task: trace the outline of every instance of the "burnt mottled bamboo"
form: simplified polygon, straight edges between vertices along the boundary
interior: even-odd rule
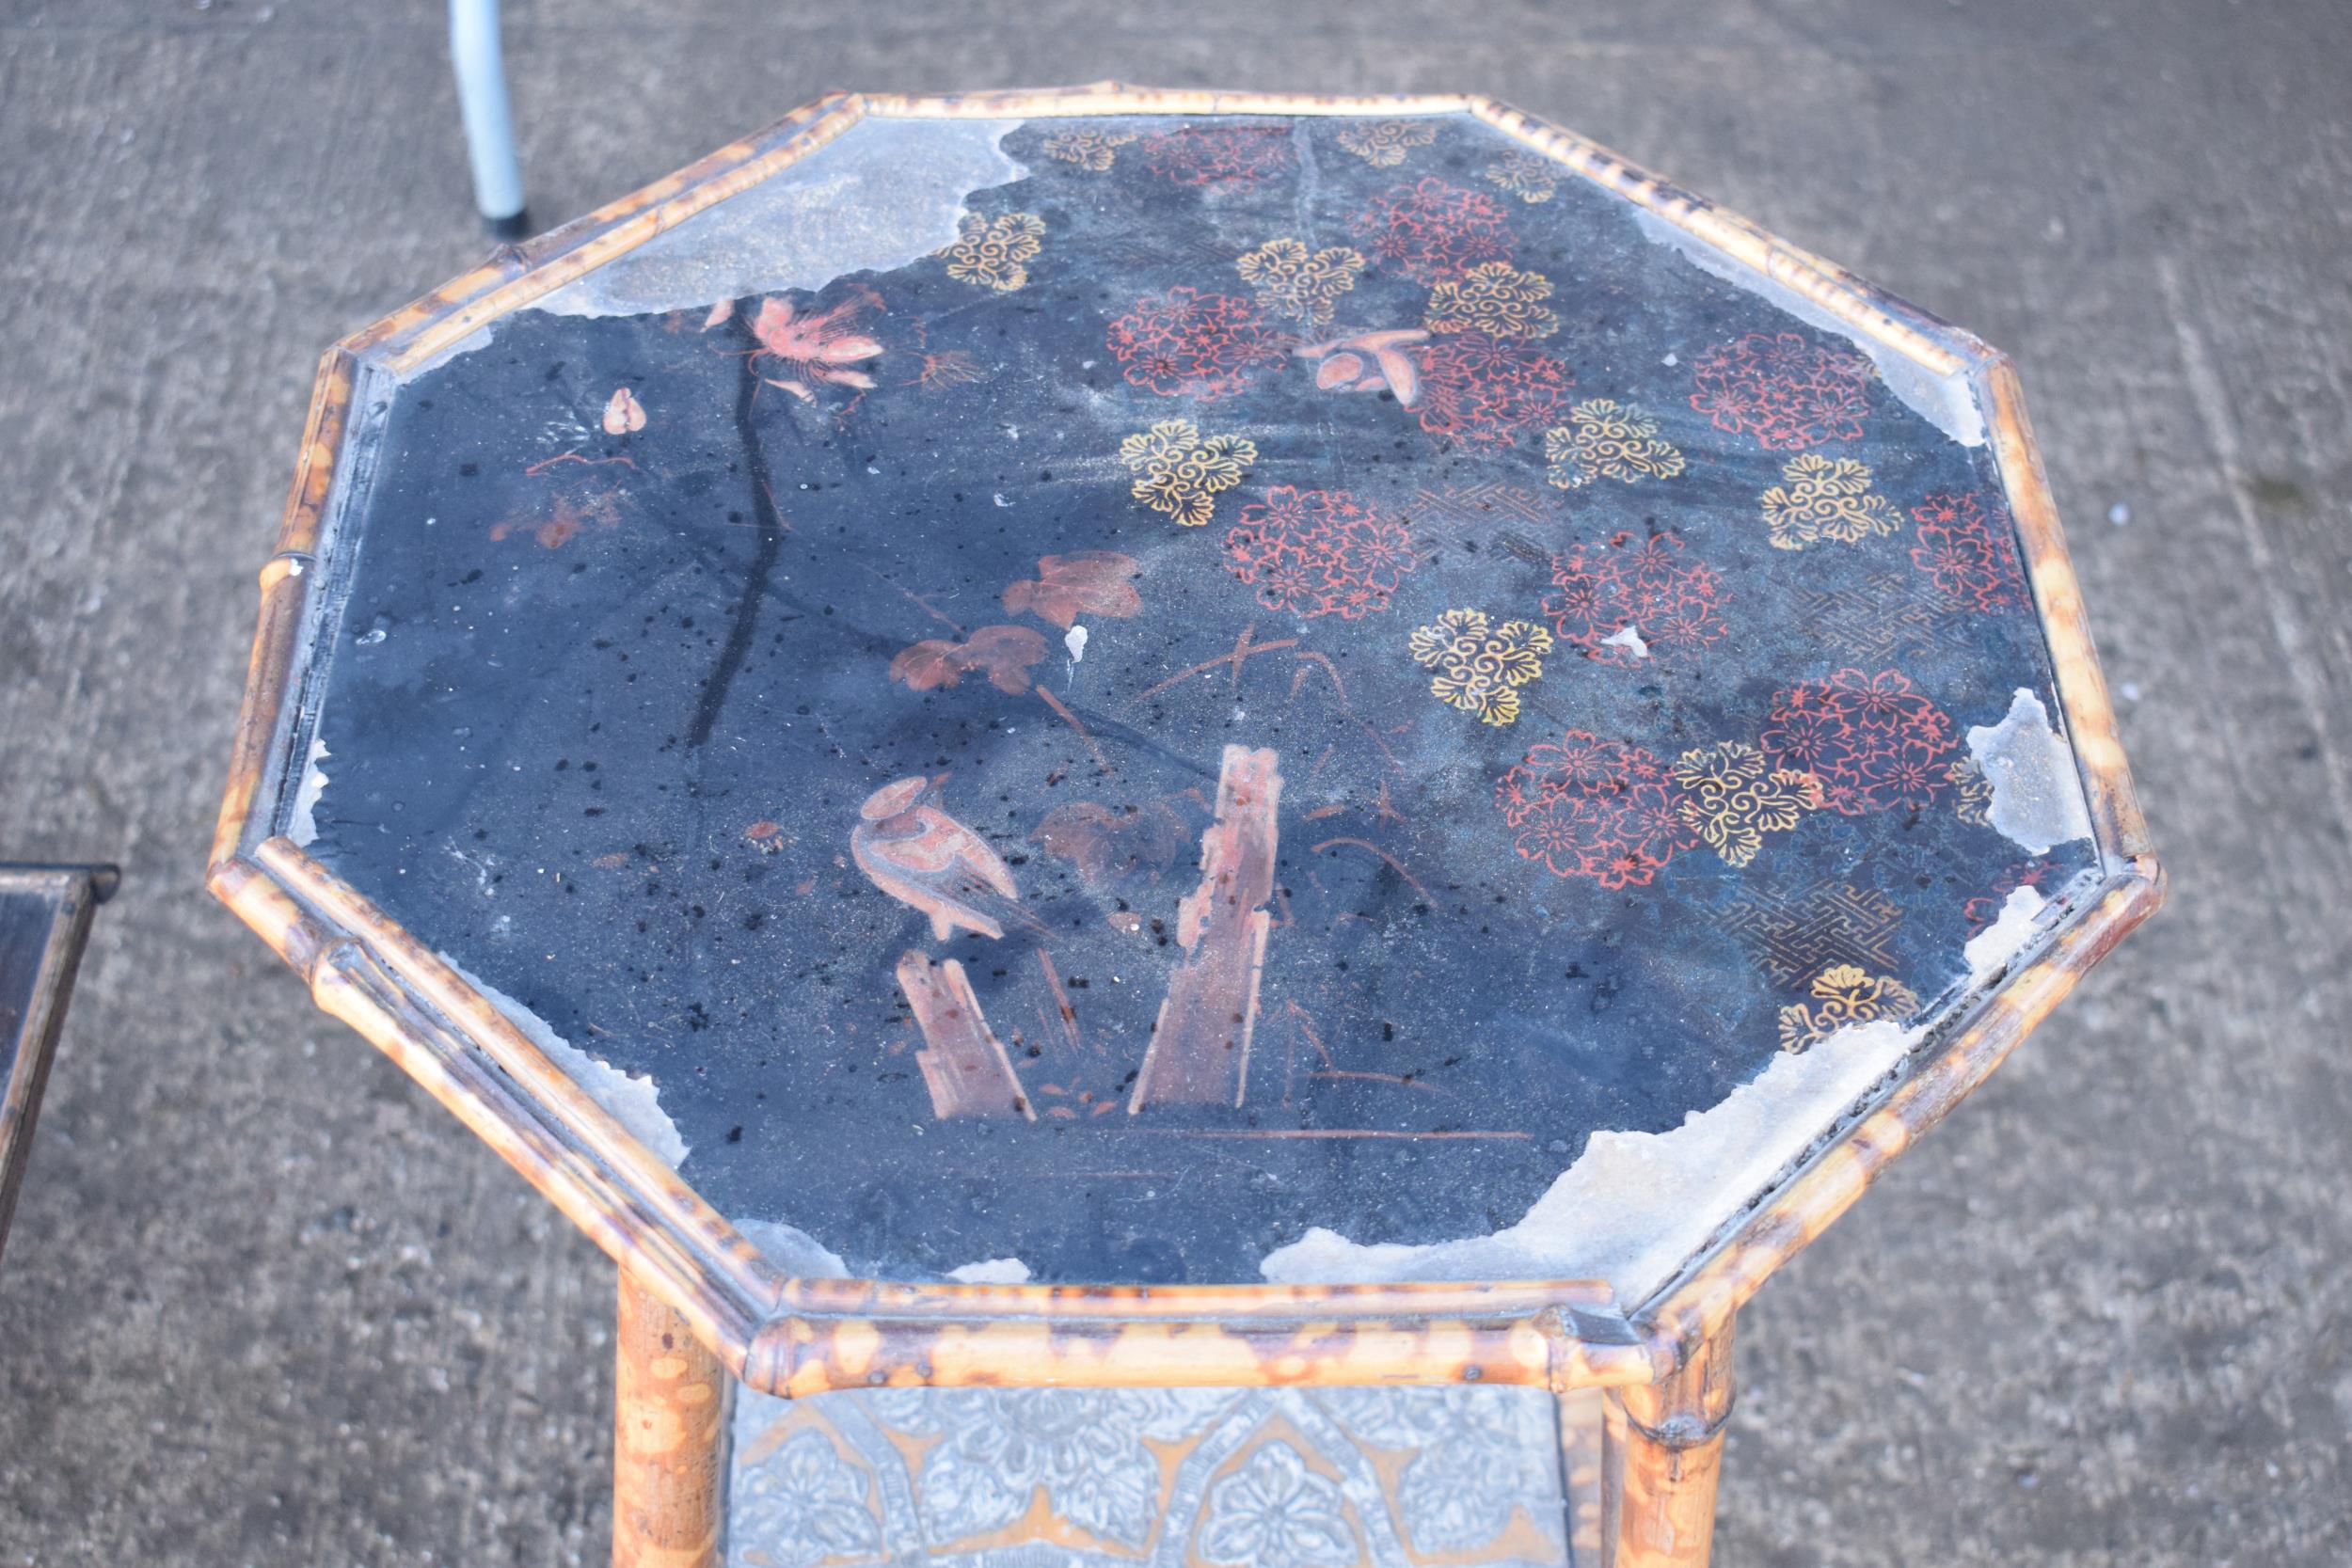
[[[1690,1568],[1708,1561],[1724,1433],[1734,1401],[1732,1324],[1728,1320],[1713,1336],[1702,1342],[1676,1371],[1656,1383],[1611,1391],[1604,1424],[1603,1536],[1613,1544],[1613,1568]]]
[[[721,1560],[724,1526],[725,1437],[734,1381],[677,1314],[622,1272],[616,1325],[615,1432],[612,1560],[616,1568],[715,1568]]]

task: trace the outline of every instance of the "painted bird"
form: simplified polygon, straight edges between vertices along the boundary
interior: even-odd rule
[[[1426,342],[1429,333],[1417,329],[1390,329],[1360,332],[1324,342],[1295,347],[1295,355],[1317,361],[1316,384],[1319,389],[1344,392],[1391,391],[1402,407],[1413,408],[1419,397],[1419,376],[1407,349]]]
[[[986,911],[998,898],[1016,901],[1019,891],[1009,867],[977,834],[934,804],[948,776],[909,776],[882,786],[866,799],[850,836],[850,851],[860,870],[884,893],[929,916],[936,940],[946,941],[960,926],[993,939],[1002,939],[1004,927]],[[1037,923],[1016,906],[1001,912],[1026,927]]]

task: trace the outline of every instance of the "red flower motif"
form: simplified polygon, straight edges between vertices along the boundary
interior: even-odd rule
[[[1844,755],[1846,721],[1831,710],[1819,706],[1792,705],[1784,710],[1775,709],[1776,737],[1769,743],[1775,765],[1819,775],[1824,764]]]
[[[1252,301],[1236,295],[1206,294],[1178,285],[1160,294],[1145,294],[1108,329],[1107,345],[1130,383],[1164,396],[1189,395],[1206,402],[1243,391],[1255,372],[1285,362],[1288,341],[1267,328]]]
[[[1918,542],[1910,552],[1915,566],[1928,573],[1937,591],[1954,606],[1985,610],[2026,602],[2026,585],[2015,546],[2013,523],[2003,502],[1978,493],[1935,492],[1912,510]]]
[[[1633,647],[1606,641],[1631,626],[1648,649],[1696,647],[1720,639],[1725,632],[1720,614],[1723,593],[1718,574],[1705,563],[1681,560],[1684,544],[1678,533],[1660,533],[1636,545],[1622,531],[1601,545],[1573,544],[1567,552],[1552,557],[1554,592],[1543,603],[1560,641],[1583,650],[1589,657],[1627,662],[1640,657]]]
[[[1586,877],[1610,889],[1648,884],[1672,857],[1700,842],[1677,808],[1677,795],[1658,759],[1646,750],[1622,742],[1602,740],[1587,731],[1567,731],[1559,742],[1538,743],[1497,783],[1497,804],[1507,824],[1518,831],[1515,845],[1523,858],[1539,862],[1556,877]]]
[[[1912,810],[1931,803],[1946,784],[1944,751],[1916,740],[1905,739],[1896,746],[1878,773],[1883,792],[1895,803]]]
[[[1590,732],[1566,731],[1561,741],[1537,743],[1498,785],[1498,803],[1510,826],[1522,826],[1538,809],[1559,798],[1609,793],[1637,784],[1657,783],[1665,776],[1661,763],[1647,751],[1617,741],[1603,741]]]
[[[1310,617],[1331,613],[1351,620],[1386,609],[1403,576],[1415,568],[1410,533],[1402,521],[1383,518],[1348,493],[1279,486],[1269,489],[1263,500],[1245,505],[1224,542],[1227,569],[1241,581],[1256,586],[1258,601],[1266,608]]]
[[[1486,195],[1430,176],[1413,184],[1399,184],[1373,198],[1372,203],[1353,219],[1352,229],[1372,257],[1426,287],[1456,277],[1480,263],[1511,260],[1511,246],[1504,208]]]
[[[1916,810],[1935,802],[1950,785],[1947,769],[1956,742],[1953,721],[1898,671],[1885,671],[1872,675],[1851,669],[1779,691],[1758,742],[1774,766],[1812,773],[1820,781],[1827,804],[1846,816],[1896,808]]]
[[[820,313],[799,313],[790,300],[777,295],[764,298],[750,325],[758,347],[752,360],[767,383],[812,404],[817,400],[811,383],[838,385],[856,388],[860,396],[877,385],[871,373],[852,367],[883,353],[883,344],[850,325],[860,310],[874,300],[863,294],[844,301]]]
[[[1867,358],[1854,351],[1819,344],[1797,333],[1756,334],[1711,348],[1696,361],[1691,407],[1709,416],[1716,429],[1751,434],[1767,450],[1800,450],[1833,440],[1851,440],[1862,436],[1871,368]]]
[[[1575,381],[1562,361],[1524,342],[1476,332],[1455,333],[1411,351],[1422,371],[1417,404],[1422,430],[1478,450],[1498,451],[1512,448],[1522,432],[1550,424]]]
[[[1539,860],[1555,876],[1599,875],[1596,850],[1605,836],[1599,820],[1606,811],[1587,800],[1576,799],[1547,805],[1532,814],[1514,841],[1522,858]]]
[[[1199,186],[1229,181],[1261,181],[1288,171],[1295,163],[1290,131],[1285,127],[1269,125],[1208,128],[1187,126],[1145,137],[1140,151],[1151,172],[1181,184]]]

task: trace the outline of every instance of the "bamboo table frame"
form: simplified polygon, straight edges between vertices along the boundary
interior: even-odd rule
[[[732,1384],[787,1397],[876,1386],[1216,1386],[1510,1383],[1552,1390],[1607,1389],[1606,1530],[1621,1565],[1706,1560],[1738,1310],[1772,1273],[1822,1231],[1909,1144],[1952,1110],[2164,895],[2010,361],[1974,338],[1563,130],[1482,97],[1324,98],[1146,90],[1107,83],[1074,89],[928,98],[836,94],[573,224],[515,247],[344,341],[325,356],[277,552],[262,570],[260,623],[208,885],[309,981],[318,1004],[385,1050],[621,1265],[614,1560],[678,1564],[716,1561],[723,1523],[722,1458]],[[1931,374],[1963,377],[1980,404],[2053,657],[2063,728],[2081,768],[2102,878],[2064,919],[1984,987],[1908,1073],[1841,1128],[1647,1300],[1625,1305],[1599,1282],[1168,1289],[879,1283],[787,1277],[443,961],[284,835],[284,803],[302,768],[294,739],[309,691],[307,648],[348,467],[342,444],[348,414],[378,380],[424,364],[476,330],[809,153],[864,118],[1216,113],[1300,115],[1449,112],[1470,115],[1708,244]]]

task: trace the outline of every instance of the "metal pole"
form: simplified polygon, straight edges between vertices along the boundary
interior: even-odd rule
[[[519,238],[529,231],[522,178],[501,50],[499,0],[449,0],[451,50],[468,147],[476,203],[489,231],[502,238]]]

